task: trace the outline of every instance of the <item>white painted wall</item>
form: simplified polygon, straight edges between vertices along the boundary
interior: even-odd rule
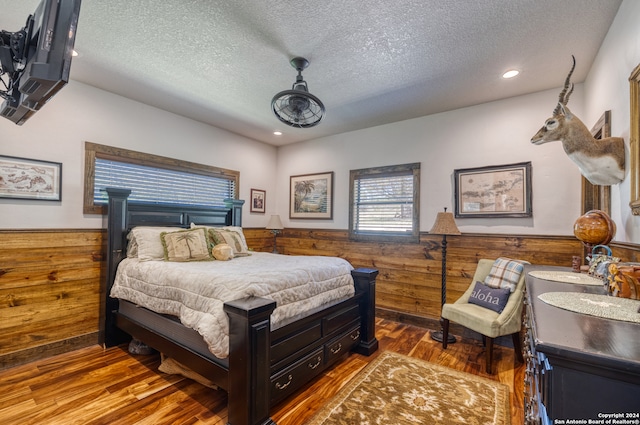
[[[330,221],[284,220],[285,227],[348,228],[349,170],[354,169],[417,162],[421,162],[421,204],[420,231],[428,231],[433,224],[437,213],[446,207],[453,212],[454,202],[453,169],[509,164],[528,161],[532,162],[533,218],[482,219],[478,218],[457,219],[461,232],[515,233],[528,234],[572,234],[573,224],[580,213],[580,173],[564,153],[559,142],[535,147],[529,140],[550,115],[557,101],[558,90],[553,90],[367,129],[283,147],[278,152],[278,188],[286,188],[289,184],[289,176],[326,171],[335,171],[334,219]],[[279,190],[277,209],[283,218],[288,217],[288,194]],[[577,85],[572,98],[578,115],[583,98],[582,85]]]
[[[630,162],[628,149],[630,130],[630,99],[628,79],[632,71],[640,62],[640,1],[625,0],[621,5],[585,82],[585,88],[587,95],[585,105],[585,122],[595,122],[605,110],[612,110],[612,136],[624,137],[627,148],[627,176],[621,184],[612,186],[612,217],[618,226],[615,240],[640,243],[640,216],[633,216],[629,207],[630,195],[630,186],[628,170]]]
[[[570,235],[580,211],[580,175],[576,167],[564,154],[558,142],[535,147],[528,142],[554,108],[559,90],[552,90],[283,147],[279,149],[72,81],[26,124],[20,127],[7,120],[0,120],[0,154],[63,162],[63,202],[50,202],[0,199],[0,229],[36,228],[101,228],[101,217],[82,214],[84,141],[88,141],[232,169],[240,171],[240,197],[248,200],[251,187],[267,191],[267,214],[250,214],[247,204],[244,214],[244,226],[263,227],[272,213],[279,213],[287,227],[346,229],[348,225],[348,178],[350,169],[415,162],[422,164],[420,229],[425,232],[430,229],[437,213],[444,207],[453,208],[453,169],[531,161],[533,168],[533,217],[515,219],[457,219],[462,232],[512,233],[554,235]],[[640,1],[624,0],[585,84],[577,86],[571,100],[572,111],[589,126],[593,125],[605,109],[611,109],[613,117],[612,133],[628,140],[629,129],[628,76],[640,59]],[[334,220],[288,220],[289,176],[325,171],[335,171]],[[616,240],[640,243],[640,218],[631,216],[628,207],[629,187],[626,181],[613,187],[612,215],[618,226]]]
[[[336,172],[334,221],[310,222],[285,220],[285,227],[348,228],[348,178],[350,169],[413,162],[422,162],[420,229],[425,232],[430,229],[437,213],[444,207],[453,208],[453,169],[533,161],[533,218],[495,219],[456,219],[462,232],[511,233],[553,235],[572,235],[575,219],[580,215],[581,177],[577,168],[565,155],[559,142],[534,147],[528,141],[550,114],[557,101],[559,89],[500,101],[326,138],[279,149],[277,183],[279,188],[287,187],[289,176],[331,170]],[[640,62],[640,0],[624,0],[584,85],[577,85],[570,104],[572,111],[590,127],[597,121],[605,110],[612,110],[612,135],[624,137],[628,150],[629,136],[629,74]],[[630,191],[628,177],[621,184],[612,186],[612,217],[617,225],[616,241],[640,243],[640,217],[631,215],[629,205]],[[279,192],[277,208],[282,217],[288,217],[288,193]],[[568,57],[572,51],[567,45]]]
[[[0,199],[0,228],[7,229],[36,228],[103,228],[101,215],[83,215],[84,142],[87,141],[240,171],[240,199],[249,199],[251,188],[267,190],[267,213],[275,203],[276,148],[265,144],[112,94],[72,80],[46,105],[21,127],[5,119],[0,119],[0,154],[63,163],[62,202]],[[247,203],[243,220],[247,227],[265,227],[268,217],[264,214],[250,214]]]

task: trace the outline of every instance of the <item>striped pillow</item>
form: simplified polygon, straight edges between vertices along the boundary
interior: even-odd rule
[[[500,257],[495,261],[487,277],[485,278],[484,283],[488,286],[494,288],[508,288],[512,292],[514,291],[520,278],[522,272],[525,264],[529,264],[527,261],[515,260]]]

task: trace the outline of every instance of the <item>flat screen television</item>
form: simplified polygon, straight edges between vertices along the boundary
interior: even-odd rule
[[[23,124],[68,82],[80,8],[81,0],[41,0],[33,15],[28,17],[24,28],[14,33],[2,32],[3,41],[0,45],[0,60],[2,60],[2,74],[8,73],[4,101],[0,107],[0,115],[19,125]]]

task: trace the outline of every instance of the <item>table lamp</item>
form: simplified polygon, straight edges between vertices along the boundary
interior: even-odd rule
[[[272,215],[265,229],[269,229],[274,236],[273,249],[272,253],[278,253],[277,249],[276,240],[277,236],[281,231],[284,228],[280,219],[279,215]]]

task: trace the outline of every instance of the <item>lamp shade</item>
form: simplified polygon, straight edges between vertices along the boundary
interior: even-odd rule
[[[279,215],[272,215],[266,227],[266,229],[273,230],[279,230],[283,229],[283,226],[280,218]]]
[[[460,235],[461,233],[457,227],[454,218],[453,214],[450,212],[446,212],[446,207],[444,212],[439,212],[437,215],[436,220],[432,228],[429,233],[433,234],[448,235]]]

